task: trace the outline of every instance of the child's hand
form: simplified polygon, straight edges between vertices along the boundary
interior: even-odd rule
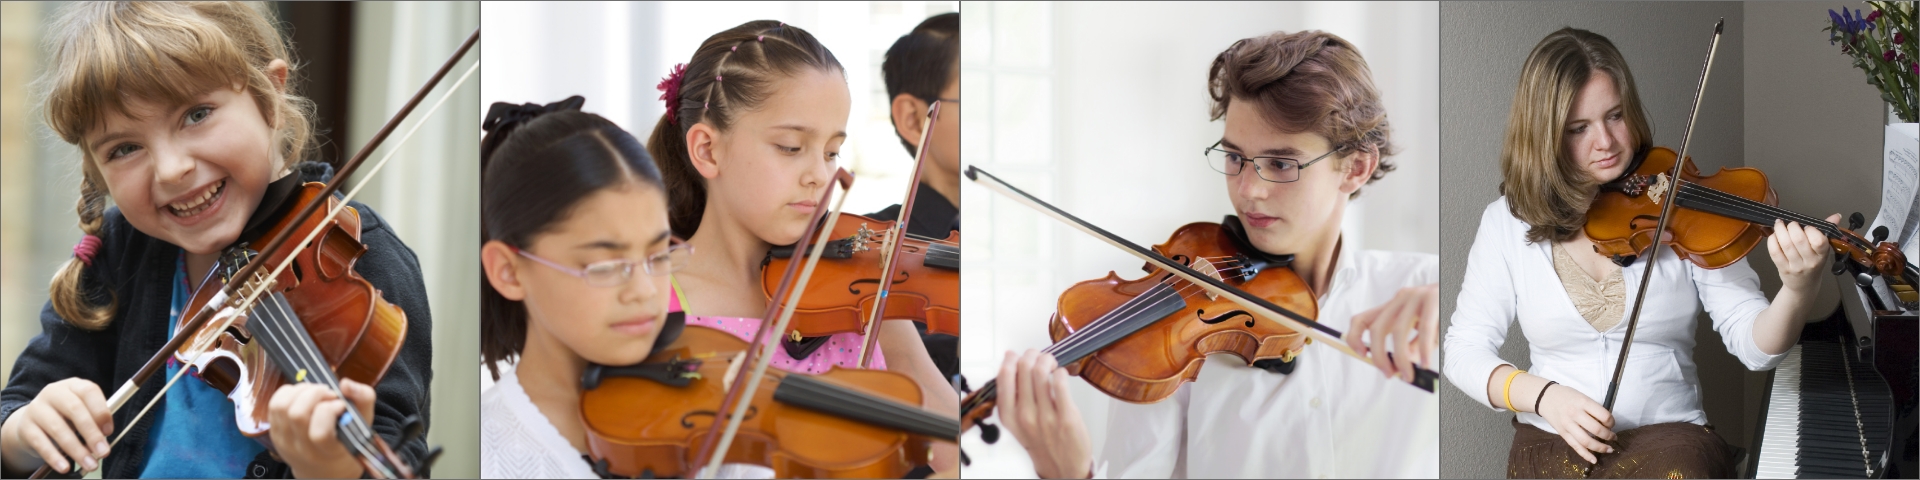
[[[296,478],[359,478],[365,469],[336,437],[336,426],[341,415],[345,413],[346,403],[322,385],[311,383],[300,383],[281,387],[272,397],[269,404],[269,434],[277,454],[289,465]],[[375,392],[370,386],[342,378],[340,382],[342,391],[355,405],[362,418],[371,422]]]
[[[74,459],[84,471],[91,471],[99,469],[98,461],[109,453],[108,437],[114,430],[112,414],[99,387],[91,381],[80,378],[70,378],[46,385],[29,404],[13,413],[0,428],[0,444],[5,445],[3,454],[6,465],[21,469],[36,468],[42,463],[48,463],[56,473],[68,473],[71,467],[68,458]]]

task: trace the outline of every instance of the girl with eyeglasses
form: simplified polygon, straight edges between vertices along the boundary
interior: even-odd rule
[[[669,274],[686,266],[693,250],[673,235],[668,225],[666,192],[659,171],[636,138],[604,118],[579,110],[585,100],[577,96],[550,105],[494,103],[485,120],[482,144],[482,358],[497,383],[482,395],[482,476],[488,478],[598,478],[582,454],[587,451],[586,430],[580,413],[581,375],[589,363],[630,366],[648,357],[669,317]]]

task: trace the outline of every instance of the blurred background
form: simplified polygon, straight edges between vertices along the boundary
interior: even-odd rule
[[[482,54],[491,67],[482,71],[481,111],[494,102],[549,103],[577,94],[587,98],[583,110],[604,116],[645,142],[666,109],[657,86],[674,65],[689,61],[695,49],[711,35],[753,20],[772,19],[803,28],[824,44],[846,69],[852,104],[840,164],[856,176],[855,188],[850,190],[844,210],[853,213],[869,213],[903,201],[913,168],[912,157],[901,145],[890,119],[890,102],[880,70],[887,48],[926,18],[960,9],[957,1],[880,1],[876,2],[486,2],[481,6],[492,43]]]
[[[1224,123],[1208,120],[1207,70],[1214,57],[1239,39],[1280,31],[1325,30],[1352,42],[1367,60],[1392,121],[1398,170],[1366,188],[1348,208],[1343,228],[1347,244],[1369,249],[1438,253],[1438,4],[1432,3],[1314,2],[1213,3],[1081,2],[968,3],[962,11],[962,95],[979,108],[962,126],[964,166],[979,166],[1021,189],[1120,236],[1144,245],[1162,243],[1178,226],[1197,221],[1217,222],[1232,211],[1220,174],[1206,167],[1202,151],[1221,137]],[[1004,352],[1049,346],[1045,325],[1063,289],[1114,270],[1125,279],[1139,277],[1140,260],[993,192],[963,181],[964,241],[962,372],[976,389],[996,375]],[[973,461],[962,476],[986,478],[1033,477],[1031,462],[1010,434],[989,446],[971,431],[961,442]],[[1092,438],[1103,438],[1110,399],[1077,378],[1069,384]],[[1407,435],[1436,435],[1438,425],[1409,425]]]
[[[478,221],[478,78],[471,78],[422,127],[357,198],[383,215],[419,258],[433,315],[433,377],[428,444],[446,448],[432,472],[438,477],[478,477],[477,381],[468,373],[478,353],[476,265]],[[355,152],[404,104],[479,25],[479,2],[320,2],[271,4],[294,47],[295,87],[315,102],[319,149],[313,159],[341,163]],[[5,2],[0,10],[0,164],[0,260],[0,370],[11,372],[13,362],[30,338],[39,333],[38,315],[47,300],[48,283],[81,235],[73,207],[78,196],[80,151],[56,137],[44,124],[37,97],[28,84],[46,68],[41,27],[55,14],[58,2]],[[384,156],[454,81],[479,59],[471,51],[370,160]]]
[[[1443,100],[1445,193],[1441,198],[1442,327],[1447,327],[1466,267],[1466,256],[1484,208],[1498,197],[1500,147],[1521,66],[1533,46],[1549,33],[1569,25],[1609,37],[1629,64],[1654,131],[1654,145],[1679,146],[1715,21],[1724,18],[1725,28],[1701,106],[1689,154],[1703,173],[1742,166],[1764,170],[1782,208],[1819,217],[1860,212],[1871,221],[1880,203],[1883,141],[1888,107],[1839,47],[1828,43],[1828,8],[1869,8],[1862,2],[1571,2],[1561,3],[1445,2],[1440,10]],[[1694,354],[1705,412],[1716,433],[1733,446],[1751,450],[1766,391],[1767,372],[1749,372],[1731,355],[1703,312],[1697,328]],[[1440,389],[1446,446],[1440,469],[1445,478],[1494,478],[1503,476],[1513,434],[1512,416],[1475,403],[1452,384]],[[1842,294],[1853,295],[1851,280],[1829,278],[1813,312],[1820,319],[1832,313]],[[1758,250],[1746,256],[1770,298],[1781,286],[1768,254]],[[1520,329],[1513,328],[1500,355],[1524,370],[1528,345]]]

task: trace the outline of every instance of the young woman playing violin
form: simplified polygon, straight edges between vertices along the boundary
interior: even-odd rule
[[[241,3],[101,3],[68,5],[52,28],[54,50],[45,84],[47,123],[62,139],[81,148],[80,227],[86,235],[52,285],[50,299],[40,318],[43,331],[27,344],[0,399],[0,447],[8,476],[22,476],[44,465],[63,475],[98,470],[106,477],[361,477],[364,468],[336,437],[336,425],[351,407],[384,437],[397,439],[404,418],[424,413],[428,398],[431,317],[417,258],[379,215],[354,201],[366,250],[353,268],[405,312],[404,344],[375,387],[342,378],[339,394],[316,383],[291,383],[253,401],[268,404],[265,439],[245,437],[237,425],[235,401],[206,382],[188,378],[172,386],[150,418],[134,424],[135,415],[161,390],[165,378],[150,377],[123,409],[110,410],[103,389],[122,385],[175,334],[174,326],[197,311],[188,307],[196,288],[221,288],[218,283],[202,284],[223,251],[238,241],[266,242],[249,236],[253,218],[277,214],[274,184],[327,181],[333,170],[323,163],[303,163],[312,134],[310,107],[288,81],[294,70],[290,47],[267,6]],[[424,439],[393,446],[416,460],[426,452]],[[172,361],[163,368],[167,378],[191,366]],[[115,432],[130,433],[114,445]]]
[[[829,50],[803,29],[774,21],[752,21],[715,34],[702,43],[689,62],[660,84],[668,107],[649,139],[648,148],[666,181],[672,230],[700,252],[673,280],[672,302],[687,311],[687,324],[720,329],[750,341],[761,322],[768,299],[762,285],[762,262],[774,246],[794,244],[812,221],[824,189],[831,188],[851,106],[845,71]],[[878,349],[869,367],[903,373],[918,382],[933,412],[957,414],[957,396],[937,371],[911,320],[886,320],[878,330]],[[856,331],[794,341],[781,331],[781,347],[771,360],[774,367],[797,373],[823,373],[834,367],[857,368],[866,338]],[[943,471],[957,468],[957,447],[941,443],[933,449],[932,467]]]
[[[1449,357],[1444,370],[1453,385],[1490,408],[1518,412],[1508,468],[1509,477],[1642,478],[1660,476],[1723,478],[1733,475],[1733,450],[1708,428],[1692,358],[1696,315],[1704,305],[1728,350],[1751,370],[1773,369],[1796,340],[1827,269],[1830,246],[1816,228],[1798,224],[1775,224],[1765,244],[1783,285],[1770,303],[1759,288],[1759,278],[1744,259],[1720,269],[1705,269],[1678,258],[1671,249],[1659,245],[1651,279],[1641,277],[1642,265],[1624,268],[1598,253],[1582,229],[1601,184],[1619,178],[1652,148],[1652,133],[1626,62],[1607,37],[1569,27],[1546,36],[1525,59],[1502,154],[1503,197],[1486,207],[1472,247],[1456,311],[1445,341]],[[1602,407],[1627,328],[1626,310],[1634,291],[1648,292],[1613,410]],[[1497,352],[1516,321],[1530,343],[1532,371],[1519,371]]]
[[[598,115],[579,111],[585,100],[578,96],[548,105],[495,103],[484,120],[482,212],[484,228],[482,354],[498,382],[483,394],[482,476],[490,478],[598,478],[582,456],[588,451],[586,427],[581,420],[581,375],[590,363],[627,366],[647,358],[668,318],[670,274],[686,266],[693,250],[672,235],[668,226],[666,193],[658,170],[635,137]],[[511,368],[501,369],[501,361],[513,361]]]
[[[1388,119],[1361,54],[1346,40],[1320,31],[1268,34],[1239,41],[1217,56],[1208,74],[1214,120],[1225,119],[1225,134],[1206,156],[1224,176],[1226,191],[1251,244],[1263,253],[1297,255],[1292,267],[1318,297],[1318,322],[1345,332],[1349,346],[1373,359],[1373,365],[1350,359],[1325,345],[1311,344],[1292,361],[1253,366],[1227,355],[1208,356],[1198,378],[1164,401],[1148,404],[1112,402],[1107,439],[1098,456],[1066,388],[1067,375],[1052,356],[1036,350],[1007,354],[999,376],[999,418],[1028,453],[1042,478],[1128,477],[1265,478],[1436,476],[1439,456],[1431,432],[1423,438],[1408,425],[1436,424],[1437,405],[1430,394],[1411,387],[1414,361],[1431,366],[1437,345],[1437,257],[1429,254],[1360,250],[1344,244],[1340,225],[1348,200],[1393,169]]]

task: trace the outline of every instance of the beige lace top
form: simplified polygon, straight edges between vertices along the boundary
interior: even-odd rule
[[[1607,331],[1620,322],[1624,315],[1625,285],[1620,269],[1612,269],[1605,280],[1597,281],[1587,274],[1560,244],[1556,242],[1552,246],[1555,270],[1575,308],[1587,322],[1599,331]]]

